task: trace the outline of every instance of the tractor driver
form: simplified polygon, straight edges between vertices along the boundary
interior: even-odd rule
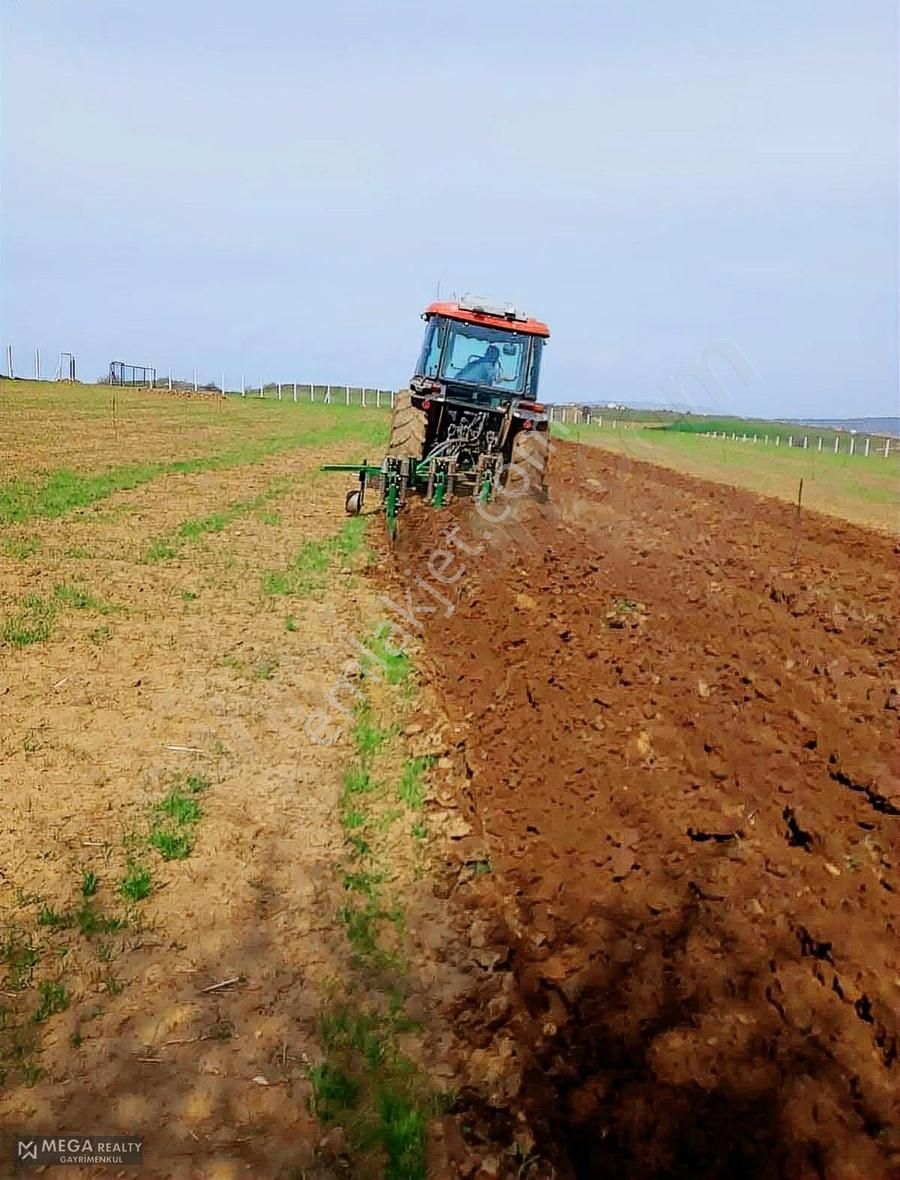
[[[491,385],[498,381],[500,373],[500,356],[498,347],[494,344],[489,344],[483,356],[474,360],[470,360],[457,374],[458,379],[478,384]]]

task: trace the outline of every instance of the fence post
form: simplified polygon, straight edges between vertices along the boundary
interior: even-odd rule
[[[264,397],[264,389],[262,379],[260,376],[259,393],[259,397],[262,398]]]
[[[613,428],[614,430],[618,428],[618,420],[614,418],[613,424]]]
[[[172,377],[171,368],[168,371],[168,391],[171,392],[172,390]]]
[[[775,439],[775,447],[780,446],[780,435],[776,434]]]
[[[848,453],[852,456],[855,450],[855,436],[851,434],[849,442],[849,448]]]
[[[803,441],[803,448],[804,450],[808,449],[808,436],[804,436]]]
[[[35,377],[39,382],[41,379],[41,365],[40,352],[39,348],[35,348]]]
[[[223,370],[222,376],[221,387],[221,391],[223,398],[226,394],[225,379],[225,375]]]
[[[14,377],[13,358],[13,349],[10,343],[7,347],[7,371],[10,378]]]
[[[788,444],[789,448],[793,448],[793,436],[789,436],[788,439]]]
[[[839,450],[840,440],[840,435],[836,434],[834,441],[834,453],[838,454]]]
[[[376,408],[380,408],[380,401],[381,393],[380,389],[376,389]]]
[[[196,368],[193,371],[193,388],[194,392],[197,392],[198,388]]]
[[[817,448],[819,452],[821,452],[823,447],[823,437],[819,435],[818,442],[818,446]]]
[[[241,378],[241,395],[243,399],[246,395],[245,376],[242,371]]]
[[[310,387],[310,402],[313,403],[315,402],[315,384],[311,382]]]
[[[292,399],[295,404],[298,400],[297,387],[297,383],[293,381],[292,386]]]
[[[864,455],[866,457],[868,457],[870,453],[870,439],[868,436],[865,440]]]
[[[345,405],[348,406],[350,405],[350,389],[349,385],[345,387]]]
[[[890,453],[891,442],[890,438],[885,438],[885,448],[884,452],[886,459]]]
[[[366,387],[362,387],[361,392],[361,403],[362,407],[366,407]]]

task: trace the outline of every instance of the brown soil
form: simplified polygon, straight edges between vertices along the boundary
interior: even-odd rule
[[[510,1044],[507,1087],[482,1084],[482,1129],[527,1118],[559,1177],[884,1179],[900,1175],[898,873],[900,814],[897,747],[897,548],[891,540],[841,522],[652,466],[560,443],[553,457],[550,506],[525,505],[517,524],[491,525],[464,503],[441,515],[413,506],[398,548],[394,602],[418,613],[435,690],[456,727],[466,775],[463,797],[494,872],[482,876],[480,938],[505,932],[515,984],[514,1006],[466,1013],[476,1045],[502,1029]],[[397,610],[393,620],[415,635],[420,630]]]
[[[320,462],[344,457],[345,449],[332,448],[216,473],[168,477],[28,529],[44,543],[37,558],[0,563],[0,606],[6,614],[24,594],[50,595],[59,581],[85,589],[115,612],[60,609],[50,642],[0,651],[0,782],[4,803],[0,825],[0,934],[32,937],[40,953],[30,988],[0,993],[0,1049],[7,1050],[17,1027],[37,1037],[25,1063],[42,1070],[33,1085],[4,1051],[0,1125],[5,1131],[113,1131],[145,1136],[147,1178],[221,1180],[296,1175],[313,1166],[322,1131],[309,1109],[308,1063],[317,1058],[316,1014],[348,972],[348,947],[334,916],[343,898],[336,869],[344,848],[336,807],[350,740],[319,746],[306,734],[305,721],[333,689],[371,606],[372,595],[349,569],[334,569],[326,593],[302,599],[262,597],[261,571],[284,568],[304,542],[333,535],[340,522],[331,488],[312,476]],[[154,886],[149,899],[131,907],[125,930],[90,937],[36,923],[40,903],[62,912],[78,908],[83,873],[94,872],[99,881],[95,902],[104,915],[123,912],[118,889],[129,855],[129,837],[145,837],[154,804],[189,772],[207,779],[193,852],[187,860],[163,861],[140,844],[136,853],[152,867]],[[276,477],[294,481],[266,507],[281,514],[277,524],[251,512],[164,562],[143,564],[147,542],[187,518],[202,518],[227,503],[266,492]],[[69,1008],[39,1025],[32,1024],[38,983],[57,980],[69,991]],[[109,1169],[66,1168],[66,1176],[106,1175]],[[12,1150],[2,1136],[2,1173]],[[284,627],[288,612],[296,616],[296,631]]]

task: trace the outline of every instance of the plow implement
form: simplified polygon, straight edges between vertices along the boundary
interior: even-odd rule
[[[491,498],[503,471],[503,456],[498,454],[482,456],[475,470],[459,474],[455,458],[434,457],[424,460],[386,456],[379,467],[365,461],[359,464],[327,464],[322,466],[322,471],[355,473],[359,485],[346,493],[344,503],[345,511],[352,516],[362,512],[369,487],[375,492],[384,515],[389,537],[393,540],[397,534],[398,513],[406,506],[410,493],[418,495],[434,508],[439,509],[461,491],[482,503],[487,503]]]

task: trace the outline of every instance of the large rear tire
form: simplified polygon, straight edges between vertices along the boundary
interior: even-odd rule
[[[549,446],[549,436],[547,432],[521,429],[513,440],[510,463],[506,473],[506,486],[511,497],[521,497],[527,495],[540,501],[547,500],[546,475]]]
[[[424,452],[427,422],[425,411],[419,409],[413,405],[410,391],[399,391],[395,396],[391,418],[388,454],[393,457],[404,458],[409,457],[420,461],[424,456]]]

